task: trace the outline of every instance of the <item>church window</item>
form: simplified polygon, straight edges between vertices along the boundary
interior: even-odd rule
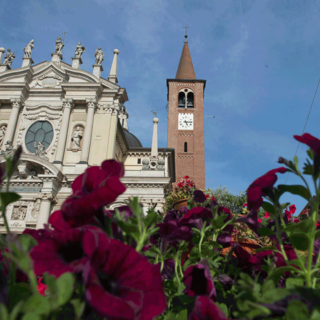
[[[138,158],[137,160],[137,164],[141,164],[141,158]]]
[[[185,93],[183,92],[179,92],[178,99],[178,107],[182,107],[185,108]]]
[[[49,121],[37,121],[30,126],[26,134],[25,141],[26,146],[28,150],[32,153],[35,153],[38,149],[39,144],[42,148],[47,149],[51,143],[53,139],[53,128]]]
[[[188,152],[188,149],[187,142],[184,142],[184,152]]]
[[[187,95],[187,107],[190,108],[194,108],[194,94],[191,92],[190,91]]]

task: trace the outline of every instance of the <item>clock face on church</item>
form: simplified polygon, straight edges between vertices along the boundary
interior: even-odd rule
[[[194,129],[193,114],[191,113],[179,113],[178,124],[178,129],[181,130],[192,130]]]

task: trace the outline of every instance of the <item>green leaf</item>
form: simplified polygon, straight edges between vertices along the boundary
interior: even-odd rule
[[[58,296],[57,304],[59,307],[62,306],[67,303],[70,299],[74,290],[74,279],[73,275],[69,272],[67,272],[63,274],[56,280],[56,284]]]
[[[315,235],[314,241],[315,240],[317,240],[320,236],[320,229],[318,230],[316,230]]]
[[[267,212],[271,213],[275,213],[275,209],[273,205],[269,202],[264,201],[262,205],[262,208]]]
[[[227,219],[227,214],[221,214],[221,216],[217,215],[214,219],[210,219],[210,223],[211,222],[214,229],[220,229],[225,223],[226,217]]]
[[[273,251],[278,249],[274,246],[266,246],[264,247],[258,248],[253,251],[256,253],[261,252],[269,250],[272,250]]]
[[[278,282],[279,278],[282,276],[284,272],[290,272],[290,271],[294,272],[298,272],[297,268],[290,266],[283,266],[285,267],[280,267],[276,269],[273,270],[270,274],[268,278],[268,279],[272,279]]]
[[[311,160],[314,160],[314,153],[312,149],[311,148],[307,150],[307,153]]]
[[[39,315],[48,315],[50,312],[50,304],[47,298],[39,294],[38,294],[31,296],[25,303],[23,308],[25,313],[33,313]]]
[[[301,185],[278,185],[277,189],[284,192],[288,192],[293,194],[302,196],[304,198],[309,202],[312,197],[308,189]]]
[[[139,231],[139,229],[137,225],[130,223],[122,221],[115,221],[115,222],[126,234],[131,235],[133,233],[138,233]]]
[[[286,279],[286,288],[289,289],[293,289],[298,286],[299,287],[304,285],[304,280],[300,278],[290,278]]]
[[[316,309],[314,309],[311,315],[310,320],[319,320],[320,318],[320,312]]]
[[[302,221],[301,221],[298,223],[291,223],[287,224],[283,230],[286,232],[297,233],[304,233],[308,235],[310,235],[314,228],[314,224],[312,220],[313,219],[307,219]]]
[[[266,303],[271,304],[286,297],[290,292],[288,289],[284,288],[274,288],[276,289],[269,290],[264,293],[262,297],[263,302]]]
[[[257,232],[260,236],[268,236],[276,234],[270,229],[268,228],[259,228],[258,227]]]
[[[145,225],[147,227],[154,223],[156,223],[158,215],[156,212],[151,212],[151,213],[147,215],[144,219]]]
[[[22,283],[17,283],[9,286],[9,309],[13,309],[15,305],[16,305],[20,302],[18,301],[24,301],[30,297],[32,292],[31,291],[30,286],[28,283],[20,282]]]
[[[3,320],[9,320],[9,314],[7,308],[4,304],[1,303],[0,306],[0,319]]]
[[[17,317],[21,311],[21,310],[23,306],[24,302],[23,300],[19,302],[14,306],[14,307],[11,312],[9,318],[9,320],[16,320]]]
[[[57,301],[58,297],[58,295],[56,283],[56,277],[53,275],[49,275],[46,271],[43,275],[44,279],[45,282],[48,287],[49,294],[50,300],[55,301]]]
[[[293,233],[290,238],[294,247],[299,250],[304,251],[308,249],[309,247],[310,240],[308,236],[306,234],[302,233]]]
[[[4,208],[5,207],[11,203],[12,203],[20,199],[21,197],[17,193],[13,192],[1,192],[0,195],[1,202],[1,206]]]
[[[227,304],[221,303],[215,302],[215,303],[221,310],[225,315],[227,318],[228,316],[228,309],[226,305]]]
[[[294,160],[295,169],[297,173],[297,174],[301,175],[300,171],[299,170],[298,161],[298,157],[296,156],[295,155],[293,160]]]
[[[23,315],[23,316],[21,320],[41,320],[40,316],[38,314],[34,313],[30,313]]]
[[[81,317],[85,307],[85,301],[81,302],[81,300],[79,299],[73,299],[69,302],[73,305],[75,314],[76,314],[77,319],[81,319]]]
[[[302,301],[294,300],[295,301],[291,301],[288,306],[286,311],[285,318],[287,320],[296,320],[309,319],[309,310],[307,306]]]
[[[24,252],[29,252],[32,248],[38,244],[38,243],[31,235],[27,234],[21,234],[19,237],[19,241],[21,245]]]
[[[274,290],[276,288],[274,282],[271,280],[267,280],[263,283],[261,291],[262,295],[271,290]]]

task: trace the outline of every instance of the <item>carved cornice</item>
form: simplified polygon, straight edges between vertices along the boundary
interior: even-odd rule
[[[190,159],[188,160],[193,159],[194,159],[194,156],[192,155],[178,155],[178,159]]]
[[[162,183],[124,183],[127,188],[159,188],[163,189],[163,187],[168,183],[166,182]]]
[[[205,85],[202,83],[185,83],[173,82],[169,82],[169,85],[176,86],[196,86],[200,87]]]

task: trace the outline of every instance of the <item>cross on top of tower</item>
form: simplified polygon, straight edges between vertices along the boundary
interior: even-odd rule
[[[186,25],[185,27],[182,27],[186,29],[186,36],[187,34],[187,29],[189,28],[191,28]]]

